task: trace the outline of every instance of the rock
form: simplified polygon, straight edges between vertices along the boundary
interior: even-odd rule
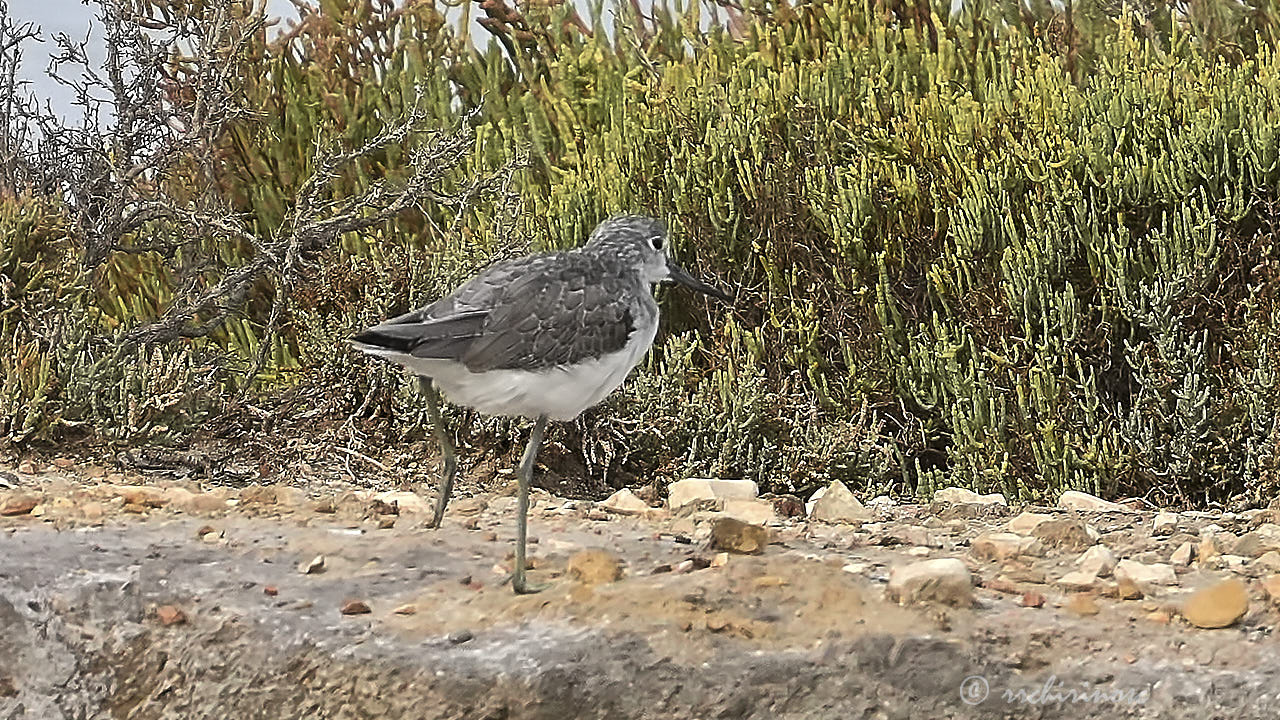
[[[1099,537],[1097,532],[1075,517],[1061,517],[1047,520],[1036,525],[1032,534],[1048,547],[1070,551],[1081,551],[1095,544]]]
[[[275,505],[277,501],[276,491],[274,487],[264,487],[255,483],[247,486],[240,491],[239,499],[243,505],[255,504],[268,505]]]
[[[1280,574],[1273,574],[1263,578],[1260,582],[1263,589],[1272,604],[1280,606]]]
[[[1123,600],[1129,600],[1140,599],[1144,597],[1144,593],[1142,589],[1129,578],[1127,577],[1118,579],[1115,589],[1116,597]]]
[[[299,573],[308,575],[323,572],[326,564],[324,555],[317,555],[310,561],[299,564],[297,569]]]
[[[468,630],[461,630],[450,633],[447,637],[447,640],[450,644],[457,645],[465,643],[473,639],[474,637],[473,633]]]
[[[1184,602],[1182,616],[1193,626],[1207,629],[1227,627],[1234,624],[1248,612],[1248,595],[1244,585],[1239,579],[1231,578],[1196,591]]]
[[[863,506],[841,481],[833,481],[823,494],[816,501],[810,514],[810,519],[833,523],[845,523],[858,524],[874,519],[874,514]]]
[[[1093,495],[1078,491],[1070,490],[1062,493],[1058,503],[1059,507],[1080,511],[1101,512],[1121,512],[1130,513],[1136,511],[1129,507],[1101,499]]]
[[[785,518],[796,517],[805,517],[807,514],[806,504],[798,498],[792,495],[781,495],[771,499],[774,510],[777,515]]]
[[[1280,526],[1270,523],[1266,523],[1239,537],[1231,547],[1231,554],[1252,558],[1260,557],[1268,552],[1280,551]]]
[[[1178,548],[1174,550],[1170,557],[1170,563],[1176,567],[1185,567],[1189,566],[1194,556],[1194,546],[1189,540],[1181,544]]]
[[[772,522],[776,522],[778,518],[775,503],[763,500],[753,499],[729,498],[725,500],[722,512],[725,516],[740,520],[745,523],[756,525],[764,525]]]
[[[7,494],[0,499],[0,516],[16,516],[28,514],[39,504],[39,499],[33,495],[21,493],[15,493],[11,494]]]
[[[622,564],[618,557],[612,553],[602,549],[586,549],[574,554],[569,560],[567,570],[569,575],[585,585],[594,585],[614,582],[621,579],[623,575]]]
[[[155,614],[157,621],[163,626],[170,626],[183,624],[187,622],[187,617],[182,610],[171,605],[165,605],[157,608]]]
[[[1091,616],[1096,615],[1101,611],[1093,595],[1086,593],[1079,593],[1072,596],[1068,601],[1066,605],[1066,610],[1075,614],[1082,616]]]
[[[613,493],[610,497],[598,504],[607,511],[623,515],[639,515],[650,509],[648,504],[636,496],[629,489],[625,488]]]
[[[78,509],[81,517],[85,520],[91,522],[97,522],[105,518],[106,510],[102,503],[94,501],[88,501],[81,504]]]
[[[1056,582],[1057,585],[1070,590],[1080,591],[1093,589],[1097,582],[1097,574],[1081,570],[1068,572]]]
[[[388,505],[395,505],[401,513],[422,514],[428,514],[434,512],[434,506],[417,493],[406,491],[389,491],[376,494],[373,499]],[[449,508],[451,514],[455,509]]]
[[[772,539],[771,533],[764,527],[748,524],[731,517],[721,517],[716,519],[711,528],[710,541],[712,548],[733,553],[756,554],[762,552]]]
[[[51,464],[60,469],[68,469],[74,466],[76,463],[74,459],[65,457],[54,458]]]
[[[1022,594],[1020,601],[1021,607],[1038,608],[1043,607],[1046,601],[1045,596],[1035,591],[1027,591]]]
[[[108,493],[122,498],[126,504],[155,508],[163,507],[171,503],[171,497],[162,489],[150,486],[111,485],[104,488]]]
[[[1270,572],[1280,572],[1280,551],[1271,551],[1265,553],[1254,561],[1254,566],[1262,570]]]
[[[1196,555],[1200,563],[1204,564],[1210,562],[1233,546],[1237,539],[1235,536],[1219,529],[1218,531],[1201,531],[1201,539],[1196,549]]]
[[[402,604],[392,611],[394,614],[406,616],[416,614],[417,610],[417,606],[414,604]]]
[[[729,554],[726,552],[722,552],[716,554],[712,559],[710,563],[710,567],[715,568],[720,568],[726,566],[729,560]]]
[[[686,479],[671,484],[668,489],[668,507],[673,511],[692,503],[704,500],[755,499],[758,495],[758,488],[755,482],[746,480],[696,479]]]
[[[1169,512],[1158,512],[1153,521],[1152,530],[1153,535],[1160,536],[1167,536],[1173,534],[1177,529],[1179,518],[1177,514]]]
[[[264,595],[270,597],[274,597],[278,596],[279,591],[277,587],[272,585],[264,586],[263,591]]]
[[[969,570],[961,560],[953,558],[943,558],[916,562],[909,565],[893,567],[886,590],[887,596],[901,604],[929,601],[934,601],[961,607],[972,606],[972,580]]]
[[[341,615],[354,615],[367,614],[371,613],[371,609],[366,602],[359,600],[347,600],[340,608]]]
[[[879,545],[898,545],[921,546],[937,548],[943,545],[935,535],[926,528],[916,525],[903,525],[889,527],[880,538]]]
[[[981,495],[970,490],[957,487],[949,487],[936,491],[933,498],[934,502],[942,502],[954,504],[1007,505],[1005,497],[1000,493]]]
[[[39,471],[35,463],[29,460],[23,460],[18,466],[18,472],[27,475],[33,475],[38,473]]]
[[[1153,586],[1170,586],[1179,584],[1174,568],[1167,564],[1146,564],[1128,559],[1119,561],[1114,571],[1117,581],[1132,583],[1137,588],[1148,594]]]
[[[1088,573],[1098,577],[1108,577],[1116,567],[1117,560],[1113,552],[1106,545],[1095,545],[1087,549],[1075,562],[1082,572]]]
[[[1022,555],[1039,555],[1043,553],[1043,547],[1037,539],[1006,532],[984,533],[971,541],[970,552],[975,558],[1002,561]]]
[[[1033,534],[1035,528],[1044,522],[1053,519],[1053,516],[1046,514],[1023,512],[1009,521],[1006,525],[1006,529],[1011,532],[1023,535]]]
[[[216,492],[195,493],[179,488],[172,488],[165,491],[165,496],[170,499],[168,504],[171,509],[187,514],[206,516],[225,511],[228,507],[226,498]]]
[[[888,509],[896,506],[896,502],[890,496],[884,495],[879,495],[869,501],[865,504],[869,507],[884,509]]]

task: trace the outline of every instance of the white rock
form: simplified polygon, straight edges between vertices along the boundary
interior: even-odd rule
[[[1067,573],[1058,580],[1055,584],[1070,590],[1085,590],[1093,588],[1097,580],[1097,574],[1083,570],[1072,571]]]
[[[890,508],[895,506],[896,502],[890,497],[886,495],[880,495],[867,502],[868,507],[885,508]]]
[[[673,483],[668,487],[668,506],[673,511],[691,503],[703,500],[754,499],[758,496],[758,488],[755,482],[746,480],[700,479],[691,478]]]
[[[814,503],[813,510],[810,515],[810,519],[833,523],[849,523],[858,524],[873,519],[873,513],[863,506],[841,481],[833,481],[819,499]]]
[[[1178,581],[1174,568],[1170,565],[1161,563],[1153,564],[1146,564],[1128,559],[1119,561],[1114,571],[1116,581],[1128,581],[1142,589],[1160,585],[1165,586],[1177,585]]]
[[[424,498],[416,493],[407,491],[389,491],[375,494],[373,498],[388,505],[395,504],[400,512],[405,512],[417,514],[423,514],[433,512],[433,506]]]
[[[812,516],[815,505],[827,491],[827,487],[823,487],[816,490],[805,503],[806,512],[806,516]]]
[[[1172,535],[1177,529],[1179,518],[1177,514],[1169,512],[1158,512],[1153,521],[1153,535],[1162,536]]]
[[[762,525],[776,522],[778,518],[773,503],[764,500],[753,499],[729,498],[724,501],[723,514],[749,524]]]
[[[891,571],[886,593],[889,598],[903,604],[921,601],[938,601],[963,607],[972,605],[972,579],[968,569],[961,560],[954,558],[941,558],[913,563],[909,565],[895,567]]]
[[[995,532],[981,534],[970,542],[970,552],[975,558],[1002,561],[1023,555],[1039,555],[1043,553],[1043,546],[1038,539],[1007,532]]]
[[[600,507],[608,511],[625,515],[639,515],[649,510],[650,506],[628,489],[624,488],[616,492],[600,503]]]
[[[1039,524],[1048,520],[1052,519],[1052,515],[1036,513],[1023,512],[1009,521],[1006,525],[1006,529],[1011,532],[1024,535],[1031,534]]]
[[[1007,506],[1007,501],[1001,493],[995,493],[984,495],[980,495],[970,490],[957,487],[948,487],[935,492],[933,499],[936,502],[942,502],[956,504],[970,504]]]
[[[1195,546],[1189,541],[1184,541],[1178,548],[1174,550],[1170,557],[1170,563],[1176,567],[1185,567],[1189,566],[1194,555],[1194,550]]]
[[[1104,545],[1094,545],[1081,554],[1076,563],[1082,572],[1088,573],[1098,577],[1105,577],[1110,575],[1116,567],[1117,559],[1112,551]]]
[[[1093,495],[1079,491],[1070,490],[1062,493],[1058,502],[1059,507],[1081,511],[1110,512],[1123,512],[1130,513],[1136,511],[1126,506],[1104,500]]]

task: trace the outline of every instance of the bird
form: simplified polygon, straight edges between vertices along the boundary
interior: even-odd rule
[[[497,262],[433,303],[382,322],[352,337],[354,349],[399,365],[416,377],[442,458],[441,478],[430,526],[439,529],[456,477],[457,458],[441,417],[440,398],[491,415],[532,419],[534,424],[517,470],[518,483],[515,564],[510,580],[517,595],[540,591],[526,581],[527,509],[535,461],[549,421],[571,421],[614,391],[650,349],[658,332],[659,308],[651,288],[660,283],[675,283],[730,304],[734,296],[691,276],[671,258],[668,229],[660,219],[644,215],[614,215],[597,224],[584,245],[573,250],[545,252]]]

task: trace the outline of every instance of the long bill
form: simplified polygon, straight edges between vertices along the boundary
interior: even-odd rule
[[[670,280],[696,291],[718,299],[724,302],[729,303],[733,301],[733,296],[693,277],[668,257],[667,266]]]

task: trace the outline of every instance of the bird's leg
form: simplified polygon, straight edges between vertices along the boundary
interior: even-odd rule
[[[512,575],[513,590],[518,594],[536,593],[546,586],[530,587],[526,582],[527,515],[529,503],[529,495],[536,457],[542,441],[548,418],[544,415],[536,420],[518,470],[517,533],[514,571]]]
[[[438,444],[442,460],[442,476],[438,490],[438,495],[432,519],[428,527],[439,528],[452,491],[456,474],[456,456],[442,419],[439,404],[439,395],[430,378],[418,376],[419,388],[426,400],[428,414],[431,422],[434,436]]]

